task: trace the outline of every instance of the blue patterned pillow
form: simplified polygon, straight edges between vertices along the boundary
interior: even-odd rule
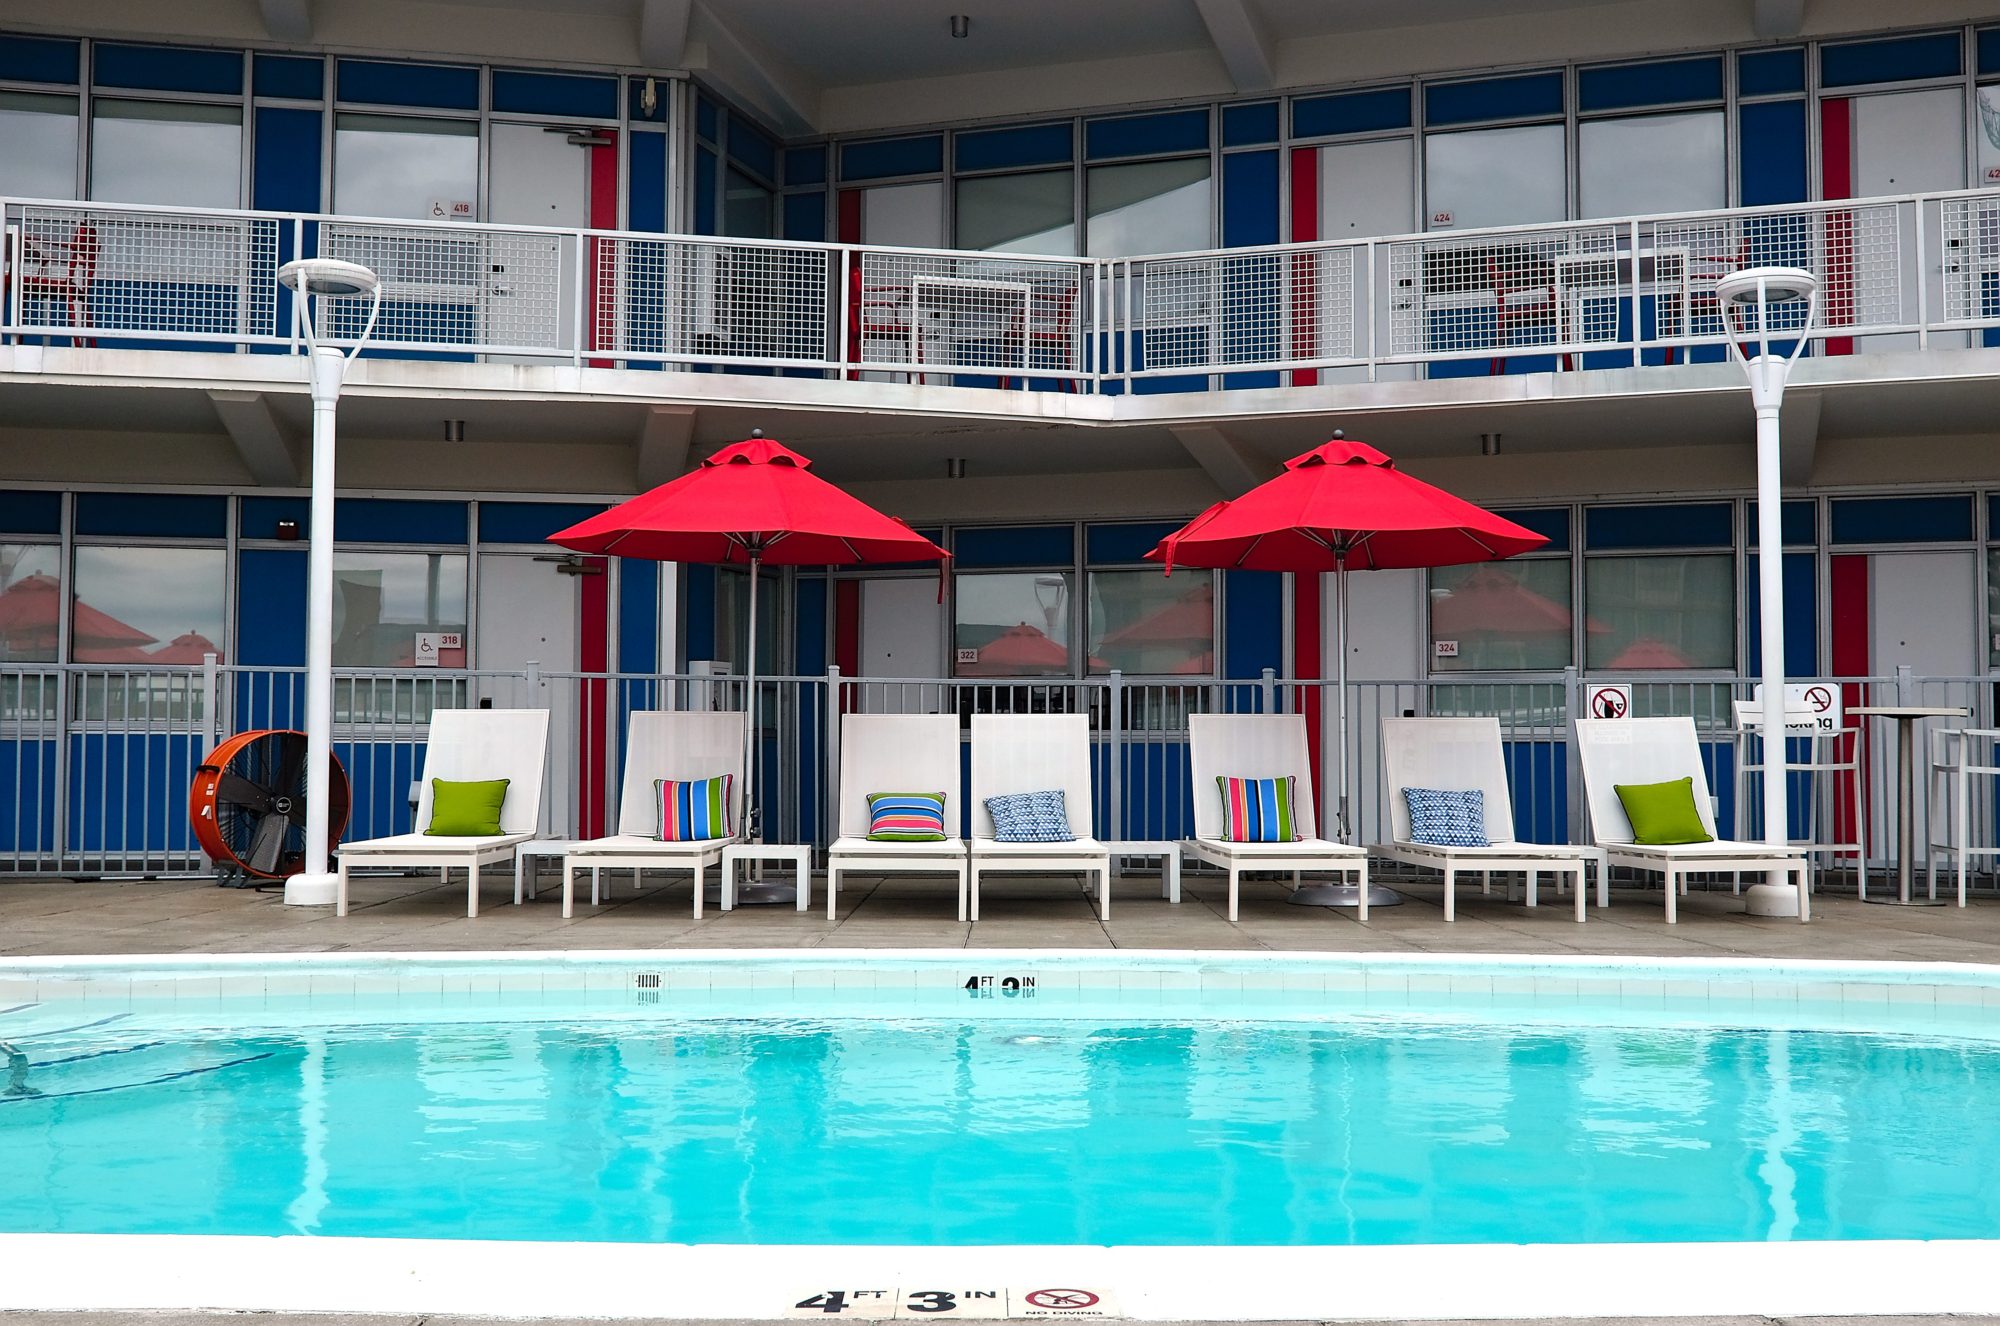
[[[1408,806],[1412,841],[1423,844],[1456,847],[1478,847],[1490,845],[1485,828],[1484,795],[1480,790],[1449,790],[1405,788],[1401,790]]]
[[[1064,792],[1060,789],[988,797],[984,802],[993,820],[995,841],[1031,843],[1074,841],[1075,837],[1068,822]]]

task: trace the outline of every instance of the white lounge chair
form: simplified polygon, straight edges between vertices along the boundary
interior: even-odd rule
[[[744,714],[739,711],[634,711],[629,718],[616,834],[571,844],[563,859],[563,918],[572,917],[575,876],[580,870],[630,869],[637,873],[647,869],[686,870],[693,872],[693,917],[702,918],[706,868],[721,864],[724,848],[743,839],[744,799]],[[696,780],[734,774],[730,797],[730,836],[686,841],[663,841],[658,837],[660,816],[656,784],[657,780]]]
[[[1194,837],[1181,843],[1181,854],[1223,869],[1228,873],[1228,920],[1237,921],[1241,873],[1248,871],[1291,872],[1295,888],[1303,871],[1354,874],[1359,889],[1358,918],[1365,920],[1368,914],[1367,852],[1358,847],[1318,838],[1314,786],[1304,716],[1295,714],[1207,715],[1189,716],[1190,764],[1193,787]],[[1218,777],[1267,778],[1287,776],[1294,778],[1293,809],[1298,840],[1288,843],[1235,842],[1224,838],[1225,817]]]
[[[1500,726],[1497,717],[1475,717],[1385,718],[1381,722],[1386,792],[1391,811],[1391,840],[1371,849],[1377,857],[1442,872],[1444,879],[1444,919],[1454,921],[1456,880],[1461,871],[1477,870],[1485,884],[1494,870],[1526,874],[1526,906],[1536,907],[1539,874],[1569,875],[1575,886],[1575,921],[1586,921],[1586,864],[1597,863],[1599,906],[1608,904],[1608,890],[1600,852],[1595,847],[1528,843],[1517,840]],[[1450,846],[1414,841],[1405,788],[1480,791],[1483,796],[1485,846]]]
[[[968,861],[966,847],[958,829],[963,814],[960,729],[957,714],[850,714],[842,718],[837,813],[838,836],[828,850],[827,919],[834,920],[840,877],[846,872],[946,874],[957,878],[958,920],[968,921]],[[942,792],[947,838],[934,842],[884,842],[868,840],[871,792]]]
[[[344,917],[349,911],[349,870],[358,866],[436,867],[445,877],[453,867],[468,870],[467,917],[477,917],[482,867],[513,861],[517,845],[536,837],[540,829],[550,714],[544,709],[496,710],[435,710],[430,719],[413,832],[339,845],[336,914]],[[481,781],[503,778],[510,781],[500,810],[500,835],[472,837],[436,836],[425,833],[433,818],[434,780]]]
[[[1095,838],[1089,719],[1079,715],[974,715],[972,719],[971,789],[972,838],[969,843],[969,921],[979,920],[981,872],[1022,873],[1079,872],[1097,875],[1100,919],[1108,919],[1110,883],[1109,849]],[[1059,842],[997,842],[992,817],[984,801],[991,796],[1061,789],[1073,839]]]
[[[1594,840],[1606,852],[1605,863],[1664,875],[1666,920],[1670,925],[1678,920],[1678,899],[1688,874],[1751,872],[1786,875],[1797,894],[1797,915],[1801,923],[1810,919],[1809,867],[1806,857],[1813,847],[1721,840],[1717,836],[1708,781],[1693,720],[1688,717],[1580,719],[1574,724]],[[1690,777],[1695,806],[1703,827],[1716,841],[1673,845],[1639,845],[1616,789],[1617,785],[1652,784]]]

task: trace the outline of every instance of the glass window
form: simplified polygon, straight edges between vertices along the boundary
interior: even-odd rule
[[[727,168],[726,173],[722,235],[750,238],[774,238],[774,196],[772,190],[735,168]]]
[[[1430,229],[1526,224],[1566,219],[1566,160],[1563,125],[1548,124],[1429,134],[1425,141],[1426,204]]]
[[[1572,663],[1571,563],[1565,558],[1541,558],[1438,568],[1430,576],[1430,653],[1434,672],[1560,669]],[[1589,622],[1585,630],[1603,630],[1596,622]]]
[[[241,202],[242,114],[239,106],[99,99],[93,105],[90,195],[93,200],[181,206],[235,208]]]
[[[71,199],[75,197],[78,144],[78,103],[76,97],[0,91],[0,194],[31,198]]]
[[[0,543],[0,662],[56,662],[62,601],[58,572],[59,549],[52,545]]]
[[[1153,570],[1092,571],[1089,577],[1091,673],[1105,673],[1115,669],[1129,674],[1211,676],[1215,674],[1215,604],[1212,571],[1185,568],[1168,578]]]
[[[741,567],[721,568],[716,577],[716,638],[721,661],[725,663],[729,672],[739,674],[748,649],[748,601],[749,579],[747,570]],[[782,595],[782,584],[767,571],[760,581],[757,608],[758,629],[757,668],[759,675],[768,676],[779,671],[781,638],[778,609]],[[769,702],[768,695],[760,697]]]
[[[479,128],[476,122],[426,118],[341,113],[335,117],[333,210],[347,215],[414,219],[475,218],[478,193]]]
[[[1586,664],[1588,668],[1650,672],[1697,668],[1728,668],[1734,666],[1736,625],[1734,559],[1728,554],[1589,558],[1585,566]]]
[[[204,652],[223,656],[226,553],[220,548],[87,546],[76,549],[71,614],[71,655],[73,662],[142,665],[164,663],[200,665]]]
[[[1112,257],[1206,249],[1211,245],[1210,162],[1203,157],[1091,167],[1086,176],[1087,215],[1086,250],[1090,257]]]
[[[2000,187],[2000,84],[1987,84],[1977,89],[1977,120],[1976,187]]]
[[[1988,615],[1987,638],[1989,642],[1989,666],[2000,667],[2000,547],[1988,551],[1987,611]]]
[[[955,221],[958,249],[1066,256],[1075,255],[1074,171],[1064,169],[1010,175],[967,178],[957,181]]]
[[[961,677],[1022,677],[1072,675],[1070,622],[1074,576],[1069,572],[1037,572],[961,574],[955,577],[954,675]]]
[[[439,650],[438,665],[448,667],[465,666],[463,642],[467,615],[467,560],[464,554],[334,552],[333,662],[336,667],[377,668],[416,666],[419,633],[457,634],[461,645]]]
[[[1579,128],[1579,210],[1582,217],[1603,217],[1724,208],[1727,204],[1724,117],[1720,110],[1584,121]]]

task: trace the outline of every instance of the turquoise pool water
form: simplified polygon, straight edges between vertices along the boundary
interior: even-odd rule
[[[1657,1026],[1526,1025],[1501,1009],[1477,1018],[1341,1009],[1275,1020],[1246,1005],[1215,1016],[983,1005],[981,1016],[688,1016],[668,1005],[634,1015],[627,999],[616,1011],[458,1007],[447,1020],[408,1019],[390,1009],[305,1019],[136,1005],[102,1014],[86,1002],[0,1005],[0,1041],[12,1047],[0,1093],[0,1232],[292,1234],[783,1244],[1354,1244],[2000,1237],[2000,1044],[1950,1035],[1709,1027],[1662,1015]]]

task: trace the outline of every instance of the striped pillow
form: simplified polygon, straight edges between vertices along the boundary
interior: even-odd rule
[[[888,793],[871,793],[867,797],[870,810],[868,840],[892,842],[936,842],[945,840],[944,793]]]
[[[734,775],[726,774],[708,779],[687,781],[655,780],[656,796],[659,808],[658,838],[663,841],[693,841],[732,837],[730,811]]]
[[[1299,840],[1293,805],[1294,777],[1251,779],[1218,776],[1217,781],[1223,802],[1224,818],[1222,837],[1226,842],[1291,842]]]

